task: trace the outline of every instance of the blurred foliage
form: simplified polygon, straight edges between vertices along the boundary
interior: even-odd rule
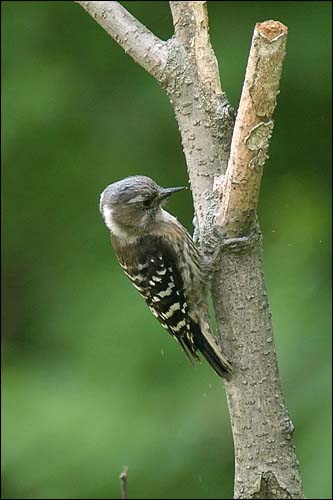
[[[223,385],[206,363],[194,370],[172,340],[160,327],[117,264],[98,208],[99,194],[107,184],[127,175],[146,174],[165,186],[187,183],[186,168],[176,123],[166,96],[150,75],[135,64],[75,2],[6,2],[2,3],[2,51],[3,87],[2,170],[3,367],[3,498],[120,498],[119,474],[126,463],[129,467],[129,498],[231,498],[233,481],[233,445]],[[275,127],[261,192],[259,212],[264,239],[264,267],[271,304],[282,382],[290,414],[296,428],[295,440],[307,498],[331,498],[331,446],[330,245],[331,31],[329,2],[216,2],[209,2],[211,38],[219,60],[223,84],[233,105],[237,108],[254,24],[265,19],[278,19],[289,26],[287,53],[275,117]],[[168,2],[131,2],[123,4],[164,40],[173,34]],[[192,205],[189,191],[170,200],[169,208],[191,231]]]

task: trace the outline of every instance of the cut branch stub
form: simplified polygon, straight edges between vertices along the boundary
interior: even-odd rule
[[[273,127],[272,115],[276,105],[276,100],[285,52],[287,29],[282,23],[270,20],[256,25],[254,32],[241,98],[232,139],[230,156],[227,171],[223,181],[217,184],[218,193],[221,201],[215,222],[225,237],[237,237],[247,235],[255,222],[256,211],[263,169],[268,152],[269,142]]]

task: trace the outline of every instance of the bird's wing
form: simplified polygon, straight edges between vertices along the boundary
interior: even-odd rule
[[[193,312],[189,314],[189,300],[185,290],[183,276],[184,270],[172,245],[168,240],[159,236],[144,236],[130,256],[130,249],[126,248],[126,257],[120,250],[116,251],[119,261],[124,271],[135,287],[145,299],[151,311],[161,324],[178,342],[189,359],[201,360],[196,351],[200,351],[217,373],[224,377],[231,372],[231,364],[219,349],[211,333],[209,328],[202,331],[200,322],[193,318]],[[192,310],[194,304],[190,304]]]
[[[118,251],[117,256],[124,271],[135,287],[145,299],[153,315],[158,319],[161,324],[177,341],[183,349],[188,357],[199,360],[193,337],[193,321],[188,313],[188,305],[185,293],[183,279],[177,263],[177,256],[168,241],[158,236],[145,236],[140,243],[139,252],[137,247],[134,254],[124,256]]]

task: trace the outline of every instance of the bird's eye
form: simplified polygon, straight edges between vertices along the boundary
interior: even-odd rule
[[[152,199],[150,198],[147,199],[142,202],[142,203],[145,208],[149,208],[150,207],[152,203]]]

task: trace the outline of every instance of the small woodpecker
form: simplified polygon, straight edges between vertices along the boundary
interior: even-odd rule
[[[178,222],[176,218],[162,208],[163,203],[169,195],[184,189],[184,187],[162,188],[151,179],[145,176],[131,176],[109,185],[100,195],[100,211],[111,234],[111,241],[119,262],[125,273],[144,298],[152,313],[179,344],[190,360],[200,361],[198,351],[203,355],[218,375],[227,378],[231,371],[230,363],[218,346],[209,326],[207,297],[208,293],[208,276],[200,253],[186,229]]]

